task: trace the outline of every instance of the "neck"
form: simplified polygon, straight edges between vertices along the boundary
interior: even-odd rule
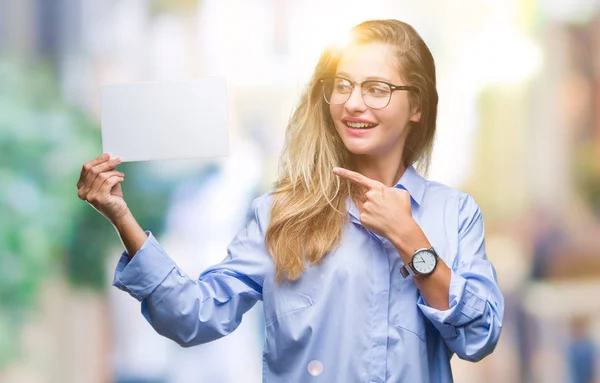
[[[394,158],[379,158],[364,156],[356,156],[354,159],[355,167],[356,171],[371,179],[378,181],[389,187],[394,186],[406,169],[401,163],[402,162]]]

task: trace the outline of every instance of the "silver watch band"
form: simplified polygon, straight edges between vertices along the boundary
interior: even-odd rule
[[[412,260],[407,264],[406,264],[400,268],[400,272],[403,278],[407,278],[409,275],[414,276],[420,275],[422,274],[415,270],[412,264]],[[429,251],[431,251],[436,257],[436,259],[439,259],[439,257],[432,246],[429,248],[421,248],[416,250],[413,254],[413,256],[419,252],[424,250]]]

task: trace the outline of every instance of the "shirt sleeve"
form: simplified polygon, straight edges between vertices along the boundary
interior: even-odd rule
[[[262,300],[262,288],[264,277],[272,268],[272,262],[265,246],[263,228],[260,224],[255,201],[244,226],[227,248],[227,257],[219,264],[211,267],[203,272],[198,279],[191,278],[181,271],[150,232],[146,241],[131,260],[124,251],[116,267],[113,283],[115,287],[127,292],[141,303],[142,313],[147,320],[158,333],[175,341],[183,347],[187,347],[215,340],[234,331],[240,324],[244,313],[254,306],[257,300]]]
[[[418,300],[418,305],[422,312],[433,324],[440,333],[450,350],[455,353],[462,359],[473,361],[479,361],[493,351],[498,341],[502,326],[504,307],[504,299],[498,287],[495,269],[486,256],[484,236],[484,224],[482,215],[479,207],[470,195],[466,195],[460,202],[458,234],[458,254],[451,266],[451,279],[449,293],[449,309],[441,311],[428,306],[421,295]]]

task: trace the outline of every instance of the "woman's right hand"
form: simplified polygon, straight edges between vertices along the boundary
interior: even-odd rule
[[[116,166],[121,163],[120,158],[110,159],[109,154],[105,153],[97,158],[85,163],[82,168],[80,177],[77,183],[78,193],[79,198],[87,202],[110,221],[114,224],[119,219],[130,213],[128,207],[124,199],[121,184],[124,180],[124,173],[115,170]]]

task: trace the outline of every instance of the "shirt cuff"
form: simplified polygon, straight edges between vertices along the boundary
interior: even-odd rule
[[[486,301],[475,294],[474,288],[472,288],[466,279],[452,271],[449,292],[449,309],[445,310],[438,310],[427,305],[422,295],[419,296],[417,304],[423,313],[432,323],[444,338],[451,338],[458,335],[457,326],[461,326],[483,315],[485,307]]]
[[[145,231],[148,237],[142,246],[132,259],[128,255],[125,250],[121,255],[116,267],[113,280],[112,285],[122,290],[127,292],[137,300],[141,301],[150,295],[166,278],[176,266],[174,262],[165,252],[150,231]]]

